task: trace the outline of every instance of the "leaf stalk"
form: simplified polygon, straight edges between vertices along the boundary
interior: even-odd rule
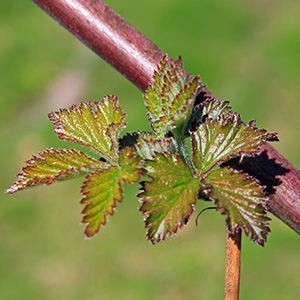
[[[241,228],[235,233],[231,234],[227,226],[226,227],[226,250],[225,283],[224,300],[239,300],[240,273],[241,245]]]

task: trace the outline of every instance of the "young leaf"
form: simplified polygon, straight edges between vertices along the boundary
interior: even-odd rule
[[[139,162],[139,158],[134,156],[134,150],[127,147],[120,151],[118,161],[118,165],[112,165],[105,169],[96,171],[87,175],[81,191],[84,196],[81,203],[86,205],[82,212],[84,215],[82,222],[87,224],[85,231],[86,236],[90,237],[99,231],[101,225],[106,225],[106,215],[113,215],[117,202],[122,202],[123,198],[123,191],[122,187],[123,183],[127,182],[129,183],[138,182],[140,177],[140,171],[138,167]]]
[[[126,147],[119,152],[119,161],[118,159],[119,172],[122,182],[132,183],[137,182],[140,180],[140,175],[141,171],[139,167],[140,159],[140,158],[134,155],[134,149],[127,147]]]
[[[231,116],[233,113],[230,106],[228,101],[221,101],[217,99],[208,99],[196,105],[195,105],[192,111],[188,124],[185,129],[185,136],[189,136],[191,132],[195,132],[198,128],[207,118],[216,119],[221,115]]]
[[[251,177],[241,173],[238,171],[226,168],[220,168],[209,173],[206,178],[204,178],[202,182],[209,191],[208,196],[217,206],[218,210],[222,211],[222,214],[226,215],[226,222],[231,233],[235,232],[238,228],[242,228],[247,236],[255,242],[261,245],[264,245],[269,230],[268,223],[269,219],[266,214],[265,209],[267,198],[264,193],[263,188],[256,180]]]
[[[117,97],[111,96],[105,96],[101,102],[83,102],[79,105],[74,105],[67,109],[62,109],[57,112],[53,112],[49,114],[49,119],[56,127],[54,131],[58,138],[80,144],[88,148],[108,160],[114,163],[117,159],[118,143],[118,135],[121,128],[127,125],[124,121],[125,115],[118,104]]]
[[[164,57],[154,74],[153,80],[153,84],[149,86],[144,97],[144,101],[150,118],[154,120],[158,119],[165,114],[162,110],[164,106],[170,106],[172,101],[182,88],[186,82],[185,81],[185,72],[180,58],[172,64],[168,58],[169,57]]]
[[[267,132],[262,129],[257,129],[255,126],[255,121],[251,121],[249,124],[245,124],[237,114],[233,113],[231,117],[222,114],[218,119],[214,120],[208,118],[198,129],[197,131],[192,133],[193,157],[195,165],[200,173],[203,174],[207,172],[218,163],[225,161],[233,157],[243,154],[251,155],[259,151],[260,146],[267,140],[270,135],[265,133]]]
[[[20,173],[16,176],[20,179],[14,183],[6,192],[11,194],[21,189],[42,184],[47,185],[51,184],[54,182],[67,179],[86,174],[91,171],[104,167],[106,164],[88,156],[81,151],[61,149],[56,150],[52,148],[45,150],[33,157],[25,163],[25,167],[22,168]]]
[[[144,134],[140,134],[141,137],[139,138],[137,143],[135,146],[139,156],[143,159],[147,159],[151,160],[156,154],[157,153],[169,152],[173,152],[174,148],[173,138],[165,138],[157,139],[154,134],[152,135],[147,136]]]
[[[149,121],[153,129],[158,137],[164,137],[169,131],[178,130],[183,133],[194,105],[195,99],[201,87],[199,76],[194,77],[186,74],[185,72],[180,57],[177,61],[172,62],[166,57],[165,57],[155,73],[153,80],[153,84],[149,86],[144,97],[145,104],[149,117]]]
[[[146,219],[146,227],[149,228],[147,235],[153,244],[162,241],[183,226],[185,218],[189,218],[193,211],[193,206],[196,201],[200,183],[199,179],[194,178],[190,169],[180,157],[171,153],[158,153],[153,160],[146,160],[144,166],[152,180],[145,182],[144,189],[140,194],[142,205],[140,209],[143,212]]]
[[[164,137],[170,130],[173,134],[178,132],[180,135],[184,135],[185,129],[192,111],[195,99],[198,93],[199,83],[199,77],[195,77],[190,83],[185,85],[174,98],[170,107],[165,106],[162,110],[165,114],[151,124],[153,129],[159,137]]]
[[[84,196],[80,203],[87,204],[81,213],[85,215],[81,223],[87,223],[85,231],[85,236],[90,237],[99,231],[101,225],[105,225],[106,221],[106,215],[113,215],[116,206],[116,202],[122,202],[123,192],[121,187],[118,169],[116,166],[111,166],[107,169],[105,169],[91,173],[86,176],[86,180],[83,184],[81,192]]]
[[[230,106],[228,101],[221,101],[217,99],[213,99],[211,100],[207,100],[200,104],[203,106],[203,110],[202,115],[214,120],[215,119],[217,119],[220,115],[224,115],[228,117],[231,117],[233,114],[233,112]]]

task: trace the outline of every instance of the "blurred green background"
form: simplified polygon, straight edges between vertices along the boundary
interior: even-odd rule
[[[99,100],[106,94],[116,94],[128,116],[128,131],[149,129],[140,91],[78,41],[30,1],[18,0],[0,2],[0,118],[1,150],[0,255],[0,299],[131,299],[223,299],[225,244],[224,217],[210,210],[200,216],[198,228],[195,224],[195,216],[204,206],[198,203],[193,217],[187,226],[174,237],[167,239],[164,243],[154,246],[146,240],[139,205],[134,197],[139,186],[126,187],[126,197],[106,226],[91,240],[84,239],[80,213],[83,207],[79,204],[81,179],[50,186],[26,190],[10,196],[3,193],[15,179],[14,175],[27,159],[47,147],[72,147],[56,138],[47,117],[47,113],[83,100]],[[258,126],[278,132],[281,142],[273,145],[297,167],[300,168],[300,4],[299,0],[222,0],[165,1],[109,0],[108,4],[175,59],[181,54],[186,68],[192,74],[199,74],[210,90],[221,99],[230,100],[234,110],[240,113],[246,122],[256,117]],[[272,215],[271,233],[264,248],[252,244],[247,238],[243,238],[241,288],[241,299],[300,299],[300,237]]]

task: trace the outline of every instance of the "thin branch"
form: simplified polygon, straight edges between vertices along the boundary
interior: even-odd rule
[[[237,233],[229,234],[228,228],[226,228],[226,255],[225,278],[225,283],[224,300],[238,300],[239,298],[240,271],[241,253],[241,230],[239,229]]]
[[[144,91],[151,82],[154,70],[161,60],[166,54],[104,3],[99,0],[32,0],[90,48],[125,76],[140,89]],[[237,167],[247,171],[251,169],[252,174],[260,179],[266,185],[268,190],[271,194],[271,200],[269,203],[269,210],[298,233],[300,234],[300,171],[296,168],[270,145],[266,143],[261,153],[252,159],[244,160],[243,165],[237,165]],[[202,100],[208,97],[215,97],[212,93],[205,89],[201,95]]]

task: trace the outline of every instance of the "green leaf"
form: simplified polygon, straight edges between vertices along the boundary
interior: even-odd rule
[[[87,204],[81,213],[85,215],[81,223],[88,223],[85,230],[85,234],[88,238],[92,236],[99,231],[101,225],[105,225],[107,215],[113,215],[115,207],[117,202],[121,202],[123,198],[123,192],[121,187],[118,169],[116,166],[110,166],[109,168],[94,172],[87,175],[81,191],[84,196],[80,203]]]
[[[268,223],[269,219],[266,214],[265,209],[267,198],[264,193],[263,188],[254,178],[241,173],[238,171],[226,168],[220,168],[209,173],[207,177],[203,179],[203,183],[208,191],[207,194],[210,199],[213,200],[217,207],[226,217],[227,225],[231,233],[236,232],[238,228],[243,229],[246,235],[256,243],[264,245],[269,230]]]
[[[148,88],[144,97],[145,104],[149,115],[151,119],[155,120],[159,118],[164,115],[162,110],[165,105],[170,106],[172,101],[182,88],[185,83],[185,74],[181,59],[179,59],[172,64],[168,57],[164,57],[157,69],[154,73],[153,82]]]
[[[258,152],[260,148],[268,138],[269,134],[266,134],[266,130],[255,128],[255,121],[252,121],[248,124],[244,124],[238,114],[234,113],[230,118],[225,115],[221,115],[218,119],[214,120],[208,118],[198,129],[197,131],[192,133],[193,160],[200,174],[204,174],[213,168],[218,163],[243,154],[250,155]]]
[[[140,159],[134,156],[134,150],[127,147],[120,151],[118,161],[118,165],[112,165],[105,169],[88,174],[81,190],[83,196],[81,203],[86,205],[82,212],[84,215],[82,222],[87,224],[85,231],[85,236],[90,237],[99,231],[101,225],[105,225],[107,215],[113,215],[117,202],[122,202],[123,198],[123,191],[122,187],[123,183],[127,182],[129,183],[138,182],[140,178],[140,170],[138,166]]]
[[[211,119],[217,119],[220,115],[224,115],[228,117],[231,117],[233,114],[233,112],[230,106],[228,101],[221,101],[217,99],[213,99],[211,100],[207,100],[202,103],[203,108],[202,115],[205,116],[206,116]]]
[[[100,103],[96,102],[83,102],[79,105],[74,105],[67,109],[62,109],[57,112],[53,112],[49,114],[49,119],[56,127],[54,131],[58,138],[80,144],[88,148],[108,160],[114,163],[117,159],[118,145],[118,135],[121,128],[127,125],[124,121],[125,115],[118,104],[117,97],[111,96],[105,96]]]
[[[33,157],[25,163],[25,167],[22,168],[20,173],[17,176],[19,180],[14,183],[6,192],[11,194],[21,189],[30,187],[42,184],[47,185],[51,184],[54,182],[67,179],[86,174],[91,171],[104,167],[106,164],[88,156],[81,151],[61,149],[56,150],[52,148],[45,150]]]
[[[142,159],[152,159],[156,154],[157,153],[169,152],[173,152],[174,148],[174,143],[172,138],[162,138],[160,139],[156,138],[154,134],[150,134],[140,133],[140,137],[137,142],[135,146],[137,151],[139,155]]]
[[[149,86],[144,97],[145,104],[149,117],[148,119],[153,129],[158,137],[164,137],[170,131],[178,131],[183,134],[186,125],[194,105],[195,99],[201,88],[199,76],[194,77],[186,74],[182,64],[181,58],[174,62],[165,57],[155,73],[153,80],[153,84]]]
[[[171,153],[158,153],[153,160],[146,160],[144,166],[152,180],[144,183],[144,190],[138,195],[141,197],[142,205],[140,209],[143,212],[146,219],[145,223],[147,228],[149,228],[147,235],[153,244],[162,241],[184,225],[184,220],[190,217],[194,209],[193,206],[196,201],[200,183],[199,179],[194,178],[190,169],[180,157]]]
[[[141,171],[139,167],[140,159],[140,158],[134,155],[134,149],[127,147],[126,147],[119,152],[119,158],[118,162],[119,168],[119,174],[122,181],[123,182],[131,183],[138,182],[140,179],[140,175]]]

